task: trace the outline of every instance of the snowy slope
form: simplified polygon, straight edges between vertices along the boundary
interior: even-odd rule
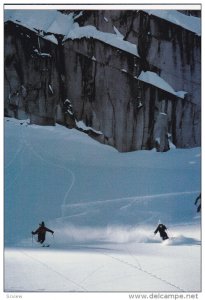
[[[158,153],[154,151],[141,151],[129,153],[120,153],[111,147],[100,144],[82,133],[59,126],[47,127],[28,125],[27,121],[19,121],[12,119],[5,119],[5,284],[5,290],[10,291],[151,291],[200,291],[200,219],[196,212],[194,201],[200,190],[200,148],[181,150],[173,150],[166,153]],[[55,232],[55,238],[47,233],[47,242],[51,244],[51,250],[39,248],[30,233],[43,219]],[[171,240],[163,248],[159,237],[153,234],[159,220],[167,225]],[[31,280],[24,280],[32,268]],[[39,269],[44,280],[39,282]],[[191,268],[192,276],[184,276]]]
[[[17,249],[7,249],[6,254],[6,291],[34,291],[39,292],[48,291],[91,292],[113,291],[134,292],[153,292],[162,291],[166,292],[199,291],[200,287],[200,247],[194,244],[188,244],[173,245],[169,247],[164,247],[158,243],[148,244],[131,243],[114,245],[112,244],[74,245],[70,245],[64,250],[45,248],[41,250],[37,249],[15,248]],[[84,294],[81,299],[85,299]]]

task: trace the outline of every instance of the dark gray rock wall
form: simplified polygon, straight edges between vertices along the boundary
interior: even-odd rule
[[[81,40],[67,41],[65,44],[66,86],[68,98],[71,100],[76,118],[84,121],[87,125],[103,132],[104,136],[104,142],[113,145],[120,151],[129,151],[139,149],[150,149],[155,145],[156,133],[155,127],[159,127],[158,119],[161,112],[167,113],[167,124],[160,126],[167,128],[167,134],[172,134],[172,141],[179,147],[192,147],[197,145],[194,127],[197,106],[192,102],[178,98],[149,85],[141,82],[142,95],[141,99],[143,106],[139,109],[137,100],[138,94],[138,86],[133,67],[135,62],[141,69],[141,62],[139,58],[134,57],[130,54],[126,54],[99,41],[94,40],[80,39]],[[166,111],[162,110],[162,100],[166,99]],[[159,149],[167,149],[167,146],[163,146]],[[97,60],[92,60],[94,56]]]
[[[169,147],[169,139],[178,147],[194,147],[200,145],[200,112],[201,108],[200,91],[200,38],[186,30],[140,11],[96,11],[84,13],[78,21],[81,25],[93,25],[101,31],[115,33],[114,25],[124,36],[126,40],[138,45],[138,50],[140,58],[92,38],[86,39],[67,40],[62,46],[62,37],[58,36],[59,45],[55,45],[27,29],[9,22],[5,26],[5,115],[21,118],[30,117],[32,123],[54,125],[56,121],[70,128],[76,127],[76,121],[83,120],[86,125],[103,133],[100,135],[95,133],[91,130],[85,131],[103,143],[115,146],[120,152],[144,149],[150,149],[156,146],[159,151],[167,151]],[[139,82],[136,77],[142,71],[155,71],[172,86],[176,91],[183,90],[188,92],[187,98],[183,100],[143,82]],[[72,105],[72,114],[68,113],[65,104],[67,98]]]
[[[179,101],[177,105],[173,104],[174,112],[176,107],[177,116],[173,116],[177,121],[178,126],[175,131],[174,141],[178,147],[191,147],[196,145],[200,145],[201,127],[201,122],[200,118],[201,114],[201,38],[195,34],[176,25],[141,11],[105,11],[99,13],[96,11],[88,13],[82,17],[82,22],[87,25],[91,24],[95,26],[100,30],[106,32],[114,32],[114,26],[124,35],[125,39],[133,43],[137,44],[139,54],[141,59],[140,66],[143,70],[149,70],[157,72],[165,80],[177,91],[183,90],[188,93],[186,99],[191,104]]]
[[[9,22],[5,27],[5,109],[5,114],[20,118],[30,117],[31,123],[46,124],[55,124],[56,105],[59,101],[59,79],[57,59],[58,55],[58,50],[56,46],[48,41],[39,37],[34,33],[27,29]]]
[[[114,26],[124,35],[124,39],[133,43],[137,44],[139,54],[142,60],[143,69],[150,69],[150,66],[154,66],[160,71],[160,75],[176,90],[184,90],[190,93],[192,102],[200,105],[201,64],[201,38],[195,34],[176,25],[167,21],[148,14],[142,11],[106,11],[106,10],[99,13],[97,11],[88,13],[86,18],[82,16],[82,22],[86,25],[94,25],[101,31],[114,33]]]

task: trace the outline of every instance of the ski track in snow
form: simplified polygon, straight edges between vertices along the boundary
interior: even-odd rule
[[[42,155],[43,154],[38,153],[34,148],[30,142],[29,144],[28,137],[25,137],[25,136],[22,131],[22,135],[23,143],[31,150],[34,155],[35,156],[42,161],[47,164],[56,167],[54,168],[59,168],[65,170],[70,176],[71,174],[71,183],[69,187],[65,193],[64,196],[61,206],[61,213],[63,218],[64,216],[63,210],[66,205],[67,205],[66,202],[67,199],[69,194],[75,183],[75,175],[70,169],[63,166],[59,164],[54,163],[49,160],[44,158]]]
[[[24,142],[21,142],[17,150],[10,161],[8,163],[4,168],[7,169],[12,165],[20,154],[25,148],[25,146]],[[22,130],[21,128],[19,136],[18,141],[22,141],[23,136],[22,135]]]
[[[129,201],[131,202],[123,206],[119,209],[124,209],[132,205],[137,202],[140,202],[145,200],[149,200],[151,201],[156,198],[162,198],[167,196],[172,197],[180,195],[188,195],[192,194],[199,193],[199,191],[191,191],[168,193],[159,194],[151,195],[147,195],[137,196],[103,200],[91,201],[80,203],[70,204],[66,204],[69,194],[73,187],[75,183],[76,178],[74,173],[69,169],[59,164],[54,163],[50,160],[46,159],[43,155],[41,149],[40,153],[35,150],[31,142],[24,132],[25,126],[21,126],[22,143],[17,150],[13,157],[5,167],[7,169],[13,164],[21,153],[22,156],[27,146],[33,154],[33,155],[45,163],[52,166],[56,168],[60,168],[66,171],[71,177],[71,183],[65,193],[63,199],[61,207],[62,207],[62,218],[63,216],[63,207],[70,207],[87,206],[95,204],[98,205],[111,202]],[[185,292],[181,287],[157,275],[142,267],[142,266],[138,257],[132,253],[128,247],[126,247],[128,254],[133,260],[135,264],[117,257],[111,254],[97,250],[100,253],[104,255],[121,264],[127,265],[131,268],[136,270],[137,273],[142,272],[148,276],[158,280],[171,287],[181,292]],[[88,291],[82,284],[86,282],[86,280],[95,275],[102,269],[104,268],[104,265],[99,266],[85,276],[79,283],[72,280],[62,273],[56,270],[52,267],[46,263],[22,250],[23,251],[17,250],[24,255],[40,264],[66,281],[76,286],[81,291]],[[14,180],[7,188],[11,187],[20,175],[23,172],[21,168]],[[177,224],[174,226],[185,226],[188,224]],[[161,268],[157,268],[158,271]],[[114,277],[113,281],[116,279]],[[77,246],[81,247],[80,245]]]
[[[64,207],[74,207],[94,205],[101,205],[106,203],[115,202],[126,201],[126,202],[130,201],[131,202],[119,208],[121,209],[125,209],[133,205],[133,204],[142,202],[145,200],[151,201],[157,198],[163,198],[168,196],[171,197],[182,195],[188,195],[192,194],[199,193],[199,191],[189,191],[181,192],[165,193],[150,195],[146,195],[127,197],[111,199],[91,201],[71,204],[66,204],[66,201],[75,183],[75,174],[69,169],[59,164],[54,163],[47,159],[45,159],[43,155],[35,150],[31,142],[30,143],[27,135],[23,132],[27,123],[23,123],[23,126],[21,126],[21,131],[22,143],[19,150],[16,154],[14,159],[9,164],[13,163],[22,150],[24,153],[26,145],[30,149],[33,155],[45,163],[52,166],[56,168],[60,168],[66,171],[71,177],[71,183],[69,187],[65,193],[63,199],[61,206],[61,217],[55,219],[68,219],[74,217],[85,215],[87,214],[87,212],[79,213],[68,216],[64,216]],[[17,174],[14,180],[6,189],[10,188],[15,182],[21,174],[22,170]],[[151,219],[155,218],[157,216],[151,216],[143,222],[141,222],[141,225]]]
[[[182,292],[186,292],[183,289],[176,285],[170,282],[165,279],[162,278],[157,275],[142,268],[140,267],[142,266],[137,266],[121,259],[109,254],[105,253],[102,253],[105,255],[113,259],[114,260],[118,261],[120,263],[130,266],[130,267],[138,270],[156,279],[161,281],[162,282],[166,283],[168,285],[173,287]]]
[[[13,157],[5,167],[5,170],[9,169],[9,167],[11,167],[21,153],[21,155],[22,157],[25,150],[26,146],[23,139],[23,134],[22,129],[21,127],[19,138],[18,140],[21,141],[23,140],[20,145],[16,152],[15,153]],[[22,161],[21,159],[20,169],[17,173],[12,182],[4,188],[5,191],[9,190],[14,184],[18,179],[22,173],[23,169],[23,166]]]
[[[139,269],[142,269],[141,265],[139,261],[136,257],[136,255],[133,255],[127,246],[126,249],[129,255],[133,258],[135,262],[137,262]]]
[[[84,283],[86,281],[95,274],[99,272],[99,270],[103,269],[104,267],[104,265],[101,266],[97,268],[87,275],[84,279],[80,281],[80,284]]]
[[[152,272],[149,271],[143,268],[142,267],[138,259],[135,255],[132,254],[128,248],[127,246],[126,249],[129,255],[133,258],[136,263],[137,261],[137,267],[136,265],[119,258],[116,257],[107,253],[103,252],[102,254],[109,257],[114,260],[119,262],[120,263],[130,266],[130,267],[138,270],[156,279],[161,281],[162,282],[166,283],[168,285],[173,287],[182,292],[185,292],[182,288],[170,282],[165,279],[160,277]],[[159,270],[159,268],[156,269]]]
[[[197,191],[188,191],[182,192],[166,193],[150,195],[146,195],[127,197],[119,198],[102,200],[92,201],[75,203],[73,204],[65,204],[66,207],[74,207],[91,205],[95,204],[99,205],[103,203],[126,201],[132,201],[132,202],[126,205],[121,207],[121,209],[123,209],[130,206],[136,202],[141,202],[145,200],[152,200],[156,198],[163,198],[168,196],[171,197],[182,195],[187,195],[199,193],[198,189]]]
[[[19,252],[23,254],[36,262],[37,262],[42,265],[46,268],[55,273],[62,278],[70,283],[71,283],[78,287],[82,291],[87,291],[86,288],[79,283],[76,282],[72,280],[63,274],[61,272],[57,271],[53,268],[47,264],[43,262],[39,259],[35,258],[31,255],[22,250],[20,251],[19,249]]]
[[[128,251],[130,256],[136,261],[138,265],[129,262],[110,254],[97,250],[95,250],[107,257],[112,259],[113,260],[118,262],[118,263],[126,265],[133,269],[134,269],[138,272],[139,271],[144,273],[149,276],[162,282],[169,286],[170,286],[176,289],[181,292],[186,292],[182,288],[177,285],[176,285],[165,279],[160,277],[152,272],[149,271],[143,268],[142,267],[139,262],[137,258],[129,251]],[[102,269],[104,268],[104,265],[102,265],[91,272],[83,279],[78,283],[79,282],[74,281],[67,276],[60,272],[56,270],[52,267],[38,258],[34,257],[30,254],[29,254],[22,250],[18,250],[18,252],[22,254],[36,262],[40,264],[50,271],[56,274],[68,282],[71,283],[81,289],[79,290],[82,291],[89,292],[82,283],[83,283],[88,279],[97,273]],[[117,279],[118,278],[113,278],[112,282],[113,281]],[[109,281],[110,283],[110,278]]]
[[[11,183],[7,185],[6,186],[4,189],[4,191],[6,191],[10,189],[18,179],[22,173],[23,170],[22,163],[19,171],[16,175]]]
[[[64,208],[67,207],[72,207],[87,206],[95,204],[96,205],[100,205],[103,203],[115,202],[126,201],[131,201],[131,202],[125,205],[120,207],[120,209],[124,209],[128,208],[137,202],[141,202],[145,200],[152,200],[156,198],[163,198],[168,196],[171,197],[182,195],[187,195],[192,194],[199,193],[199,191],[188,191],[182,192],[166,193],[151,195],[146,195],[127,197],[111,199],[91,201],[76,203],[72,204],[66,203],[68,196],[72,189],[74,185],[76,180],[75,175],[70,169],[63,166],[59,164],[54,163],[47,159],[46,159],[39,153],[35,150],[31,143],[28,142],[28,137],[25,137],[25,134],[23,133],[24,124],[29,124],[26,122],[24,122],[20,132],[21,132],[21,138],[23,142],[22,142],[11,161],[7,164],[6,168],[7,168],[14,163],[14,162],[20,154],[22,151],[22,154],[25,149],[25,146],[27,146],[37,158],[49,165],[65,170],[69,175],[71,175],[72,180],[70,185],[66,192],[65,192],[61,207],[61,218],[64,218]],[[14,180],[10,185],[6,187],[6,190],[10,188],[15,182],[21,174],[22,170],[21,170],[14,179]]]
[[[22,143],[17,150],[13,157],[7,165],[5,165],[5,169],[8,169],[14,162],[20,154],[22,151],[23,153],[23,151],[25,147],[23,143]]]

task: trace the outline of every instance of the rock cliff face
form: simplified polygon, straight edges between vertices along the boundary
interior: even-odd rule
[[[5,111],[6,115],[18,118],[30,117],[31,123],[53,125],[57,122],[70,128],[79,126],[78,121],[82,120],[87,127],[82,130],[102,142],[113,146],[122,152],[135,150],[156,148],[160,151],[167,151],[173,143],[176,147],[192,147],[200,145],[200,115],[201,107],[200,86],[201,82],[200,59],[200,37],[191,31],[143,11],[85,11],[76,20],[82,28],[90,25],[94,26],[97,32],[109,33],[124,36],[123,41],[127,41],[136,46],[136,53],[123,49],[96,37],[83,35],[73,38],[65,38],[59,34],[55,34],[56,44],[46,39],[45,34],[37,33],[22,26],[9,21],[5,23]],[[161,77],[176,91],[186,91],[185,97],[179,96],[160,86],[140,79],[139,74],[149,71]]]
[[[60,92],[58,66],[57,62],[58,56],[58,49],[54,44],[41,38],[31,31],[23,27],[10,22],[5,27],[5,113],[10,116],[21,118],[30,117],[31,123],[46,124],[55,124],[55,120],[56,106],[59,101],[59,90]]]

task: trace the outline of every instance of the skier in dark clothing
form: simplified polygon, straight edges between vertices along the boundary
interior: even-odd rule
[[[200,199],[200,202],[197,208],[197,212],[200,212],[201,210],[201,192],[198,197],[197,197],[195,201],[195,205],[197,205],[197,204]]]
[[[37,241],[42,244],[45,240],[46,232],[51,232],[53,235],[54,231],[51,230],[46,227],[45,228],[45,224],[43,221],[40,225],[39,223],[40,227],[35,231],[32,231],[32,235],[38,234],[38,239]]]
[[[163,240],[169,239],[169,238],[166,232],[167,229],[165,225],[161,224],[160,223],[154,232],[154,234],[158,234],[156,233],[159,232],[162,239]]]

